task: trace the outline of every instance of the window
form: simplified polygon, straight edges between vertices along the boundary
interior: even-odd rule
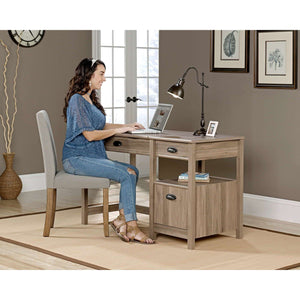
[[[158,83],[159,75],[159,35],[158,31],[152,30],[140,30],[136,31],[128,30],[102,30],[93,32],[93,57],[102,59],[106,65],[106,82],[102,85],[99,97],[107,113],[107,122],[112,123],[129,123],[137,121],[147,127],[150,123],[156,107],[158,103],[159,88]],[[127,103],[124,99],[135,96],[143,101],[131,102]]]

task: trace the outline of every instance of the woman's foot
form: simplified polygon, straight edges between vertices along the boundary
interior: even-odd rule
[[[133,241],[146,244],[153,244],[156,242],[150,238],[143,233],[138,227],[137,225],[133,226],[134,225],[128,225],[127,223],[127,237],[131,240],[129,241]]]
[[[129,242],[129,239],[126,234],[127,229],[125,217],[123,214],[120,214],[116,219],[111,222],[111,226],[115,232],[123,241],[128,242]]]

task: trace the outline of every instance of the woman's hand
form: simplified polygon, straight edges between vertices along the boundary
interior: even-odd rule
[[[136,122],[134,123],[121,125],[121,126],[115,129],[116,131],[116,133],[124,133],[129,131],[131,131],[129,132],[134,131],[138,129],[145,129],[145,127],[141,124]]]
[[[126,126],[135,127],[135,129],[145,129],[145,127],[141,124],[136,122],[131,124],[126,125]]]
[[[118,129],[122,127],[134,127],[136,129],[145,129],[143,125],[139,123],[135,122],[136,123],[126,124],[116,124],[106,123],[105,128],[104,126],[104,130],[114,129]]]
[[[121,127],[115,129],[115,133],[117,134],[124,133],[129,131],[133,131],[137,129],[136,127],[130,125],[133,125],[131,124],[129,125],[128,125]]]

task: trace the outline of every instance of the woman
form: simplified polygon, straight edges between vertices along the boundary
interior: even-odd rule
[[[63,110],[63,114],[67,125],[66,137],[63,149],[63,166],[65,171],[71,174],[100,177],[108,178],[121,183],[119,207],[119,216],[110,223],[113,229],[123,241],[136,241],[152,245],[154,241],[148,237],[138,228],[135,205],[136,201],[136,187],[139,173],[136,167],[125,163],[109,160],[106,154],[103,140],[116,134],[144,128],[141,124],[137,123],[129,124],[114,124],[106,123],[105,112],[103,106],[99,103],[95,90],[100,88],[105,80],[105,74],[106,68],[103,61],[85,58],[80,62],[75,71],[75,75],[70,81],[70,85],[68,93],[65,99],[65,105]]]

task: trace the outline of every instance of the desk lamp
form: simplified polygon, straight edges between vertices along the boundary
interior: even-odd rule
[[[206,134],[206,129],[204,128],[205,124],[204,115],[204,88],[208,88],[208,86],[204,84],[204,73],[202,73],[202,82],[199,81],[198,70],[194,67],[189,67],[184,73],[182,77],[180,78],[179,79],[177,83],[173,85],[168,89],[168,93],[172,95],[175,98],[183,100],[184,98],[184,91],[183,86],[185,82],[184,78],[185,78],[190,69],[196,70],[197,82],[202,88],[202,104],[201,119],[201,123],[200,121],[201,128],[196,131],[192,134],[197,136],[201,135],[205,136]]]

